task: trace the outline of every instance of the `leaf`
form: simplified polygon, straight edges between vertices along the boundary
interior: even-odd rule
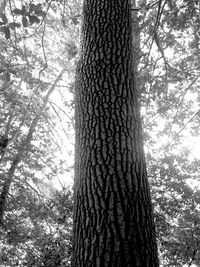
[[[17,73],[15,70],[11,69],[9,69],[9,73],[13,74],[14,75],[18,74]]]
[[[22,13],[24,16],[27,15],[26,8],[23,4],[22,9]]]
[[[1,12],[0,17],[4,23],[5,25],[8,21],[7,18],[3,12],[2,14]]]
[[[0,22],[0,26],[5,25],[5,23],[4,22]]]
[[[79,24],[79,20],[77,16],[76,16],[72,18],[71,19],[74,25],[78,25]]]
[[[42,9],[42,5],[41,4],[37,4],[35,8],[35,11],[34,11],[37,16],[42,16],[43,18],[46,14]]]
[[[32,13],[35,9],[35,4],[30,4],[29,9],[29,13]]]
[[[13,29],[18,28],[22,25],[19,23],[11,22],[13,23],[9,23],[8,25],[10,29],[15,30]]]
[[[35,6],[35,10],[40,10],[41,12],[42,8],[42,5],[40,4],[38,4]]]
[[[39,23],[40,23],[40,19],[36,16],[34,15],[30,15],[28,16],[29,18],[30,24]]]
[[[38,16],[44,17],[46,14],[44,11],[40,10],[35,10],[35,14]]]
[[[22,18],[22,23],[24,27],[27,27],[28,25],[28,21],[26,17],[24,15]]]
[[[17,8],[13,10],[13,13],[17,15],[23,15],[23,11],[20,9]]]
[[[5,26],[1,26],[3,27],[0,27],[0,31],[4,33],[5,33]]]
[[[5,27],[4,31],[5,35],[5,37],[7,40],[10,39],[10,31],[9,27]]]
[[[10,75],[7,71],[5,74],[5,78],[8,83],[10,80]]]
[[[6,70],[4,69],[0,69],[0,74],[4,72]]]

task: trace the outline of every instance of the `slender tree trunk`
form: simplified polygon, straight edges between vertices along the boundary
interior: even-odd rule
[[[3,220],[5,210],[6,206],[6,203],[8,196],[11,184],[12,183],[15,171],[21,159],[20,154],[21,156],[22,151],[20,151],[13,161],[9,170],[6,176],[6,179],[1,190],[0,199],[0,225],[5,226]]]
[[[7,200],[9,192],[13,179],[16,170],[18,166],[18,165],[23,158],[25,151],[26,153],[27,148],[30,144],[34,133],[42,114],[48,102],[50,96],[53,92],[56,86],[56,85],[60,80],[62,76],[65,71],[65,69],[63,69],[54,82],[55,83],[51,86],[44,99],[43,104],[40,111],[35,117],[32,122],[27,135],[25,139],[22,143],[20,148],[11,165],[6,176],[6,179],[1,190],[0,197],[0,223],[3,227],[4,226],[3,219],[5,211],[6,205]]]
[[[133,55],[130,0],[85,0],[83,6],[82,47],[77,71],[75,97],[76,141],[75,154],[74,237],[72,267],[155,267],[159,266],[158,261],[154,224],[152,216],[152,210],[143,149],[141,127],[136,89],[134,85]]]

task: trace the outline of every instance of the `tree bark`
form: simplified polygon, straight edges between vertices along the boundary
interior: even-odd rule
[[[142,141],[142,132],[139,111],[138,98],[134,82],[133,54],[131,16],[131,6],[129,0],[85,0],[83,6],[83,17],[81,47],[80,59],[77,70],[75,97],[76,142],[75,149],[74,236],[72,267],[159,267],[156,241],[149,187],[147,179],[145,160]]]

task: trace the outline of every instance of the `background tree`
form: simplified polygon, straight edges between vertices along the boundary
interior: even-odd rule
[[[1,105],[0,131],[2,136],[8,135],[8,142],[5,153],[1,157],[0,173],[1,217],[0,261],[3,265],[14,266],[59,266],[69,266],[69,261],[71,237],[71,217],[72,207],[71,192],[63,183],[63,174],[70,176],[72,162],[67,155],[72,153],[70,145],[62,141],[67,137],[73,143],[72,135],[73,127],[71,123],[73,116],[72,92],[63,97],[63,92],[68,88],[72,88],[72,72],[77,52],[73,46],[73,41],[68,41],[69,34],[76,36],[77,32],[77,25],[73,24],[68,32],[62,20],[63,6],[39,2],[35,3],[12,1],[10,3],[6,2],[3,12],[0,16],[1,66],[0,65]],[[57,32],[57,47],[50,36],[52,32]],[[56,59],[62,54],[63,61],[61,60],[51,68]],[[54,45],[54,54],[48,49]],[[72,14],[64,19],[71,21]],[[59,10],[59,19],[55,19],[56,14]],[[65,29],[65,35],[58,28]],[[62,81],[67,77],[68,84]],[[69,107],[67,112],[63,111],[65,107]],[[77,5],[72,11],[76,12]],[[65,160],[61,155],[65,153]],[[52,27],[47,26],[53,22]]]

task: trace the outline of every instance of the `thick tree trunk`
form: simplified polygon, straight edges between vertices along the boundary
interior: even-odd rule
[[[145,161],[143,149],[141,127],[136,90],[134,84],[133,56],[130,2],[129,0],[85,0],[83,7],[82,46],[77,72],[75,97],[76,109],[75,113],[76,123],[75,179],[74,230],[74,238],[72,267],[149,267],[155,267],[159,266],[158,262],[156,242],[149,187],[147,179]]]

